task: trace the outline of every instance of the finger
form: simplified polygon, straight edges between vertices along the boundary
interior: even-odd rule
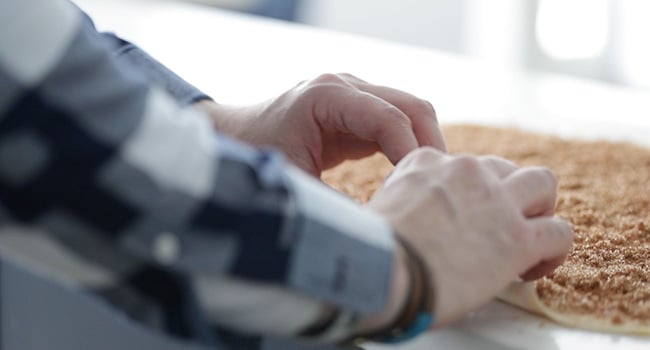
[[[523,213],[526,217],[543,216],[553,215],[555,207],[557,192],[557,181],[554,175],[549,169],[542,167],[526,167],[515,171],[505,178],[503,183],[506,188],[514,198],[518,205],[523,209]]]
[[[388,87],[375,85],[367,83],[353,76],[347,75],[345,77],[350,77],[349,81],[361,90],[367,92],[383,99],[397,107],[407,115],[411,120],[414,132],[420,146],[431,146],[446,152],[446,144],[438,123],[437,116],[434,108],[431,103],[400,90]]]
[[[376,142],[363,140],[351,134],[339,134],[334,142],[323,145],[323,159],[334,161],[332,164],[324,164],[325,169],[336,166],[341,162],[347,160],[354,160],[364,158],[382,150]]]
[[[523,281],[530,281],[538,279],[547,275],[554,271],[556,267],[562,264],[565,258],[558,260],[545,261],[538,264],[520,276]]]
[[[514,163],[506,159],[495,156],[482,156],[478,158],[482,165],[496,173],[499,178],[504,178],[506,177],[518,169],[518,166]]]
[[[447,150],[446,144],[439,125],[436,112],[432,104],[428,101],[421,99],[402,91],[387,87],[366,84],[360,87],[360,88],[385,100],[394,105],[411,118],[414,132],[420,146],[431,146],[446,152]]]
[[[362,140],[376,142],[391,162],[395,164],[411,151],[418,147],[417,140],[412,128],[411,120],[399,109],[379,97],[361,91],[351,91],[346,87],[340,87],[321,90],[322,94],[326,94],[330,96],[321,96],[320,101],[324,101],[327,110],[325,118],[318,118],[322,128],[332,129],[342,133],[348,133]]]
[[[534,243],[536,248],[539,249],[540,259],[533,267],[521,274],[521,278],[525,280],[531,280],[539,278],[548,274],[564,262],[571,248],[573,240],[573,230],[570,224],[564,220],[556,217],[551,218],[545,217],[532,219],[529,221],[533,226],[537,242]]]

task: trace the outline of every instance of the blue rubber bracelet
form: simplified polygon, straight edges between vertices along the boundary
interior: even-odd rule
[[[433,325],[434,321],[434,317],[431,313],[420,312],[416,317],[414,321],[408,329],[398,335],[387,337],[382,339],[381,342],[391,344],[398,343],[413,339],[422,333],[427,331]]]

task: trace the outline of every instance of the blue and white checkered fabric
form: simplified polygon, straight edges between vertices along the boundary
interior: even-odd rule
[[[28,225],[44,231],[37,236],[58,254],[33,254],[27,258],[44,263],[102,297],[138,320],[184,337],[196,336],[190,325],[200,319],[215,327],[252,333],[291,336],[311,322],[325,303],[361,313],[381,310],[386,301],[392,263],[393,240],[390,227],[382,218],[346,199],[287,163],[278,152],[260,151],[214,131],[207,117],[187,105],[206,97],[136,47],[116,37],[97,33],[76,7],[63,0],[1,0],[0,5],[0,226]],[[88,278],[78,271],[91,269],[104,278]]]

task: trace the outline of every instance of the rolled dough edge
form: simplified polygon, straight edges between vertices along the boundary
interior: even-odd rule
[[[561,313],[550,308],[541,301],[536,291],[535,282],[513,282],[508,288],[498,295],[497,299],[525,310],[545,317],[562,325],[573,328],[620,334],[646,335],[650,335],[650,323],[644,323],[633,320],[625,320],[620,324],[613,323],[611,319],[601,318],[589,315],[565,313]]]

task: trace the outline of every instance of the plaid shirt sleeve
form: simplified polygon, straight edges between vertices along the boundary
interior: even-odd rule
[[[0,225],[28,224],[47,230],[47,237],[75,255],[78,268],[94,267],[107,277],[100,281],[78,278],[82,284],[119,284],[142,264],[185,276],[190,280],[207,320],[233,328],[260,333],[293,334],[314,317],[320,305],[327,303],[354,312],[376,312],[384,307],[391,272],[394,242],[390,227],[382,218],[338,194],[287,163],[278,152],[257,150],[214,131],[206,117],[197,111],[180,107],[178,102],[130,66],[116,59],[97,32],[85,24],[82,14],[65,0],[4,0],[0,2]]]
[[[99,33],[113,49],[112,52],[118,60],[134,68],[144,77],[150,82],[161,87],[182,106],[189,105],[201,100],[211,99],[208,95],[187,82],[140,48],[132,43],[123,39],[112,33]],[[88,26],[90,31],[95,31],[95,27],[90,17],[86,16]]]

